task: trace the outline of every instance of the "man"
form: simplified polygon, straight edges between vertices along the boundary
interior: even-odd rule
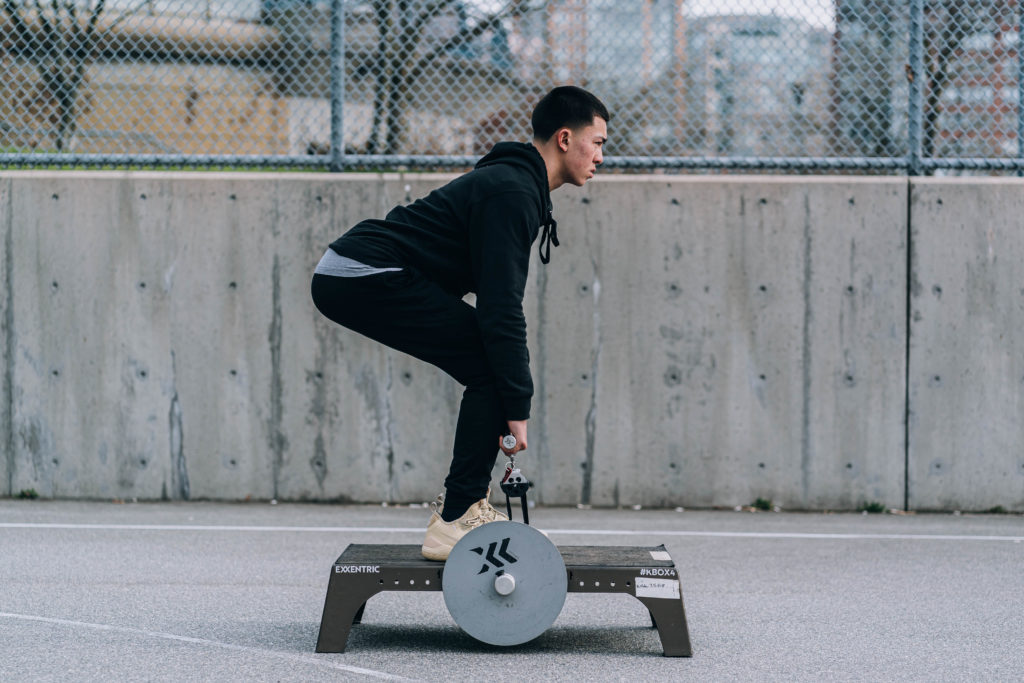
[[[583,186],[602,161],[609,112],[597,97],[578,87],[564,86],[553,89],[535,106],[531,119],[534,135],[532,143],[499,142],[471,171],[407,206],[394,207],[383,220],[364,220],[331,244],[315,271],[311,285],[314,303],[326,317],[365,336],[437,366],[465,386],[442,507],[431,518],[421,553],[429,560],[445,560],[454,544],[468,531],[484,523],[507,518],[486,501],[498,447],[510,455],[527,448],[527,425],[533,388],[526,341],[526,326],[522,303],[532,245],[541,232],[540,257],[545,265],[558,242],[549,193],[564,184]],[[502,434],[513,434],[517,444],[509,451],[500,444]],[[461,299],[468,291],[476,293],[476,308]]]

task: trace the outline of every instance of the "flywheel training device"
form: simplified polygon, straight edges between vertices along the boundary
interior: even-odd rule
[[[550,627],[561,612],[567,592],[567,578],[565,566],[561,553],[542,533],[525,524],[511,521],[500,521],[482,525],[462,538],[453,549],[445,565],[442,577],[442,587],[445,603],[455,622],[469,635],[488,644],[505,646],[521,644],[534,639]]]
[[[467,533],[453,548],[444,564],[423,559],[418,545],[349,545],[332,567],[316,652],[344,652],[352,626],[361,623],[367,599],[382,591],[442,591],[446,607],[458,626],[478,641],[498,646],[513,646],[533,640],[549,628],[559,616],[568,592],[591,593],[624,593],[634,596],[648,608],[666,656],[692,656],[677,568],[664,547],[577,546],[556,547],[545,534],[529,526],[527,492],[532,485],[516,465],[511,454],[501,484],[510,521],[512,517],[511,498],[519,498],[524,522],[504,521],[486,523]],[[506,434],[501,445],[510,450],[515,447],[515,438]]]
[[[453,548],[444,566],[442,588],[446,605],[455,622],[467,633],[478,640],[493,645],[517,645],[534,639],[550,627],[561,611],[567,593],[567,575],[564,561],[558,549],[544,534],[528,525],[527,491],[532,485],[515,464],[511,454],[500,486],[506,497],[506,504],[510,521],[512,517],[511,497],[520,498],[524,522],[502,521],[484,524],[466,534]],[[508,450],[515,447],[515,438],[506,434],[502,443]]]

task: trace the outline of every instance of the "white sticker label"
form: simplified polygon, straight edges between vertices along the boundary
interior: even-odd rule
[[[660,561],[672,561],[669,553],[665,551],[649,551],[651,556],[653,560]]]
[[[648,597],[652,598],[673,599],[680,599],[679,585],[678,580],[660,579],[654,579],[642,577],[636,577],[635,581],[636,595],[637,598]]]

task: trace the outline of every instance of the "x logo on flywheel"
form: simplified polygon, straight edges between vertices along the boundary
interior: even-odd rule
[[[490,542],[485,556],[483,547],[472,548],[471,551],[483,556],[494,568],[501,568],[505,566],[506,562],[510,564],[518,561],[518,558],[508,552],[508,546],[510,542],[510,537],[507,537],[502,540],[499,549],[497,541]],[[481,568],[478,575],[489,571],[490,567],[485,563]],[[497,549],[497,555],[494,554]]]

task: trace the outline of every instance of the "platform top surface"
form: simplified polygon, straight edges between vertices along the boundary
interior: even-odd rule
[[[675,567],[674,562],[670,559],[658,559],[669,557],[664,546],[646,547],[622,546],[559,546],[566,567]],[[334,564],[339,565],[371,564],[410,567],[442,568],[444,563],[427,560],[422,557],[419,545],[385,544],[352,544],[345,549]]]

